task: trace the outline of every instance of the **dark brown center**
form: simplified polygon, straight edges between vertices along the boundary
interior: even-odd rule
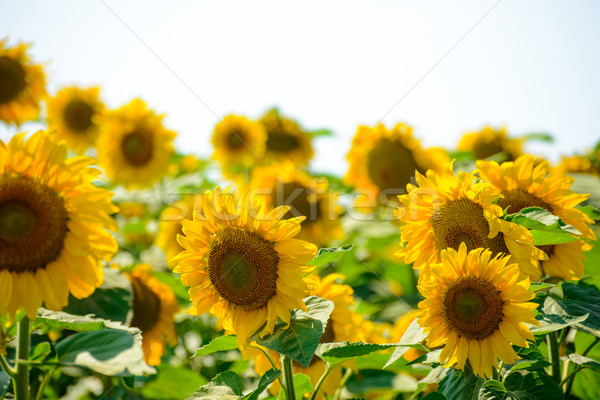
[[[138,167],[145,165],[152,159],[153,151],[153,142],[151,133],[144,130],[136,130],[123,136],[121,143],[121,150],[126,161],[131,165]]]
[[[0,56],[0,104],[8,103],[18,97],[21,92],[26,88],[27,84],[25,71],[19,62],[7,56]]]
[[[143,333],[147,333],[155,326],[159,319],[160,308],[161,308],[160,300],[156,294],[138,278],[132,277],[131,281],[133,290],[133,317],[131,322],[131,326],[139,328]]]
[[[370,179],[380,190],[392,189],[396,191],[389,194],[393,196],[397,195],[403,191],[414,176],[416,171],[422,172],[415,159],[412,152],[408,149],[399,141],[387,139],[381,139],[373,148],[367,156],[367,168]]]
[[[305,187],[298,182],[291,182],[283,183],[278,179],[276,185],[272,192],[273,202],[275,207],[283,205],[287,205],[291,207],[289,212],[285,214],[283,218],[287,219],[300,216],[306,216],[306,219],[301,224],[306,225],[319,219],[320,215],[319,204],[311,193],[310,189]]]
[[[65,106],[63,113],[63,120],[70,129],[75,132],[84,132],[93,125],[92,118],[94,114],[94,109],[87,102],[80,100],[72,100]]]

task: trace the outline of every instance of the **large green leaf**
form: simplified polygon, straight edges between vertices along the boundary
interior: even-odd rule
[[[79,332],[85,332],[98,330],[106,328],[106,320],[95,318],[89,315],[75,315],[60,311],[53,311],[42,308],[38,309],[38,316],[35,323],[42,322],[47,326],[56,329],[67,329]]]
[[[288,356],[298,362],[305,367],[308,367],[316,350],[330,315],[333,310],[333,302],[315,296],[311,296],[303,299],[308,309],[308,313],[298,310],[292,312],[291,319],[289,326],[282,322],[276,323],[274,333],[263,338],[257,333],[251,339],[260,345]]]
[[[330,263],[337,261],[349,251],[353,248],[354,244],[347,244],[337,248],[320,248],[315,258],[308,263],[319,268],[320,268]]]
[[[442,394],[449,400],[471,400],[478,392],[483,382],[483,379],[477,377],[476,375],[472,374],[467,378],[464,373],[458,370],[451,368],[444,378],[439,383],[439,387],[438,391]]]
[[[573,325],[575,328],[586,331],[600,338],[600,292],[592,287],[587,287],[569,283],[562,283],[563,299],[555,299],[557,304],[564,310],[566,314],[573,316],[583,316],[589,313],[589,316],[584,320]]]
[[[234,372],[230,371],[224,371],[214,377],[211,381],[214,384],[218,386],[226,386],[230,387],[235,394],[241,396],[243,392],[243,383],[242,379],[239,375]]]
[[[67,306],[62,310],[70,314],[83,315],[92,314],[99,318],[125,323],[129,312],[132,306],[132,291],[130,281],[118,270],[111,268],[104,268],[104,283],[90,296],[83,299],[76,299],[71,295]]]
[[[585,368],[577,373],[575,376],[572,389],[572,394],[582,399],[591,400],[595,400],[600,398],[600,372],[589,368]],[[586,357],[596,360],[600,360],[600,343],[596,343],[596,337],[583,331],[578,331],[575,336],[574,344],[576,353],[581,354],[586,353]],[[571,372],[577,367],[573,365],[570,371]]]
[[[319,345],[317,354],[325,361],[332,365],[337,365],[349,360],[359,357],[371,354],[372,353],[398,346],[394,344],[382,344],[362,343],[360,342],[356,343],[344,342],[342,343],[327,343]]]
[[[409,348],[413,348],[427,352],[430,350],[422,344],[427,336],[424,332],[423,328],[418,324],[417,320],[414,320],[407,329],[397,345],[398,346],[384,367],[386,369],[392,366],[399,361]]]
[[[208,383],[202,386],[187,398],[187,400],[196,400],[200,399],[213,400],[238,400],[241,396],[242,379],[238,375],[231,371],[226,371],[217,375]]]
[[[510,222],[516,223],[529,229],[534,230],[558,233],[567,233],[575,235],[582,235],[577,229],[563,221],[563,220],[544,209],[537,207],[528,207],[519,211],[518,213],[509,214],[504,218]]]
[[[530,325],[529,328],[532,333],[536,335],[544,335],[550,332],[560,330],[569,326],[576,325],[584,321],[588,318],[588,314],[577,316],[568,314],[559,304],[555,298],[551,296],[548,296],[544,299],[544,303],[540,313],[536,317],[541,326]]]
[[[488,380],[483,383],[478,393],[478,400],[517,400],[520,398],[518,396],[512,393],[508,392],[503,383],[499,381],[495,380]]]
[[[156,378],[145,384],[140,391],[144,398],[160,400],[181,399],[186,397],[200,386],[207,383],[207,380],[199,374],[183,367],[178,367],[165,363],[161,363],[157,368]]]
[[[193,357],[205,356],[217,352],[222,351],[233,350],[238,348],[236,336],[234,335],[224,335],[216,338],[204,346],[198,349]]]
[[[580,365],[580,366],[589,368],[593,369],[597,371],[600,371],[600,362],[597,361],[588,357],[573,353],[572,353],[568,355],[569,359],[576,364]]]
[[[57,361],[62,365],[87,367],[102,374],[116,376],[125,376],[149,374],[155,373],[155,369],[147,365],[143,358],[143,351],[141,345],[141,335],[139,329],[108,329],[97,331],[85,332],[74,334],[56,344]]]
[[[564,394],[556,382],[544,372],[520,370],[510,374],[505,379],[504,384],[507,390],[514,393],[519,399],[524,398],[528,398],[534,400],[563,400]]]

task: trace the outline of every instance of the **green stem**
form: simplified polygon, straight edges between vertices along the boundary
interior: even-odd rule
[[[310,398],[310,400],[315,400],[319,390],[322,385],[329,374],[336,366],[332,366],[329,364],[327,364],[327,368],[324,373],[320,378]]]
[[[15,394],[16,400],[29,400],[29,367],[28,362],[30,343],[30,322],[27,315],[20,320],[18,327],[18,343],[17,348],[16,371],[17,375],[14,381]]]
[[[345,373],[342,379],[338,388],[334,394],[332,400],[339,400],[342,390],[344,387],[346,383],[352,374],[353,373],[352,369],[348,368]]]
[[[10,365],[1,353],[0,354],[0,365],[7,375],[12,378],[16,378],[16,370],[11,366]]]
[[[54,369],[50,369],[44,377],[39,387],[36,395],[35,400],[43,400],[43,392],[46,385],[47,385],[51,378],[54,371]]]
[[[551,367],[553,379],[558,383],[560,383],[561,373],[560,369],[559,346],[556,331],[548,333],[547,339],[549,352],[549,361],[552,365]]]
[[[279,370],[280,370],[280,368],[270,354],[265,348],[258,346],[250,345],[249,347],[257,349],[263,352],[263,353],[267,358],[271,364],[274,369]],[[283,389],[285,385],[281,376],[281,374],[278,378],[280,384]]]
[[[292,359],[284,354],[282,363],[283,365],[283,372],[285,383],[285,391],[287,400],[296,400],[295,389],[293,378],[293,372]]]

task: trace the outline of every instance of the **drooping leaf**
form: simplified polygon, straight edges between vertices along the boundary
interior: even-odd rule
[[[308,309],[308,313],[300,310],[293,312],[291,318],[289,326],[282,322],[276,323],[274,333],[263,338],[257,333],[251,339],[260,345],[288,356],[298,362],[305,367],[308,367],[316,350],[329,318],[333,309],[333,302],[315,296],[311,296],[303,299]]]
[[[224,335],[216,338],[204,346],[198,349],[193,357],[205,356],[217,352],[222,351],[233,350],[238,348],[236,336],[234,335]]]
[[[353,248],[354,244],[347,244],[337,248],[321,248],[318,252],[314,259],[309,262],[309,264],[320,268],[330,263],[337,261],[349,251]]]

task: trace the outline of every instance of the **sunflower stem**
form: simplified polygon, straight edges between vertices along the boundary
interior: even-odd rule
[[[549,361],[552,365],[552,376],[554,380],[558,383],[560,383],[561,377],[558,338],[555,330],[548,334],[547,338],[549,353]]]
[[[18,324],[18,338],[16,362],[16,377],[14,381],[15,394],[16,400],[29,400],[29,367],[28,362],[30,343],[30,322],[27,316],[24,316]]]
[[[339,400],[342,390],[344,387],[346,383],[352,374],[353,373],[352,369],[348,368],[345,373],[342,379],[338,388],[334,394],[332,400]]]
[[[16,378],[16,371],[8,362],[0,352],[0,365],[6,374],[13,379]]]
[[[296,400],[295,389],[293,378],[293,372],[292,359],[284,354],[282,363],[283,365],[283,372],[285,384],[285,391],[287,400]]]
[[[280,370],[280,368],[276,363],[272,356],[270,354],[265,348],[258,346],[250,345],[249,347],[257,349],[263,352],[263,353],[267,358],[271,364],[274,369]],[[278,380],[282,388],[285,388],[285,384],[281,376],[281,374],[278,378]]]
[[[36,395],[35,400],[43,400],[43,394],[45,387],[48,383],[50,380],[55,369],[50,369],[44,377],[39,387]]]
[[[317,396],[319,390],[322,385],[329,374],[335,367],[334,365],[333,367],[329,364],[327,364],[327,368],[323,374],[320,378],[312,394],[311,395],[310,400],[315,400]]]

